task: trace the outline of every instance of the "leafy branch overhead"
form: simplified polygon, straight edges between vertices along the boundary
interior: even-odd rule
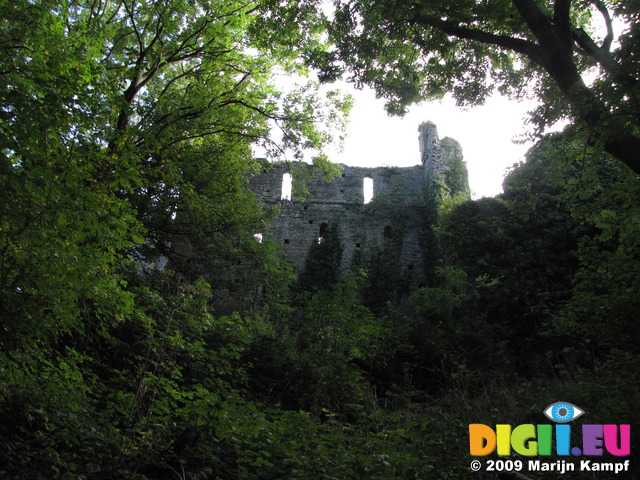
[[[402,114],[410,104],[426,99],[440,98],[451,91],[460,105],[479,105],[495,90],[518,97],[532,95],[537,97],[540,105],[531,118],[540,130],[567,115],[587,130],[592,142],[623,162],[636,173],[640,173],[640,161],[636,154],[640,149],[639,64],[634,53],[638,49],[639,9],[635,2],[558,0],[546,2],[530,0],[449,1],[409,0],[345,1],[335,0],[335,15],[329,26],[333,46],[311,60],[334,78],[341,71],[348,71],[351,79],[357,86],[368,85],[387,100],[387,108],[391,113]],[[585,76],[596,76],[592,83],[585,82]],[[599,31],[595,26],[598,21],[604,25]]]

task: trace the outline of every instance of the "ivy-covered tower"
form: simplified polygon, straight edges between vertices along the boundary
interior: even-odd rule
[[[446,194],[453,196],[460,194],[469,196],[468,172],[464,162],[462,148],[458,141],[447,136],[440,141],[436,125],[431,122],[424,122],[418,127],[421,161],[424,169],[425,181],[432,181],[444,188]]]

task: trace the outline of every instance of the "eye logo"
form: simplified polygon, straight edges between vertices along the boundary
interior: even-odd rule
[[[557,455],[562,459],[541,469],[536,466],[534,470],[556,470],[555,465],[575,465],[561,458],[585,456],[600,456],[608,454],[618,457],[629,456],[631,452],[630,439],[630,424],[584,424],[575,429],[580,430],[573,435],[571,422],[586,413],[574,404],[559,401],[551,404],[544,411],[545,416],[557,424],[524,424],[513,426],[509,424],[497,424],[493,426],[474,424],[469,424],[469,453],[473,456],[486,456],[495,452],[499,456],[510,456],[514,452],[525,457]],[[614,465],[602,463],[603,468],[590,468],[592,460],[580,460],[580,470],[612,470],[604,465]],[[629,459],[622,463],[617,463],[615,469],[623,468],[627,471]],[[531,471],[533,465],[537,465],[536,461],[529,461],[529,467]],[[478,464],[472,462],[472,469]],[[562,473],[566,470],[562,467]]]
[[[547,417],[557,423],[566,423],[574,420],[584,414],[584,411],[578,407],[568,402],[556,402],[547,407],[544,412]]]

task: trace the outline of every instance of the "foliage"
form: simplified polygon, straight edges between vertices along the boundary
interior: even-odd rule
[[[299,201],[305,201],[310,192],[307,187],[309,181],[316,176],[320,177],[322,181],[329,182],[341,175],[342,169],[341,165],[330,162],[327,156],[323,154],[313,157],[312,162],[314,168],[310,168],[308,164],[301,162],[290,163],[288,169],[292,176],[292,197]]]
[[[431,298],[426,317],[430,322],[437,321],[453,330],[444,333],[445,338],[460,338],[463,343],[449,348],[449,352],[466,352],[463,363],[475,369],[485,365],[491,370],[501,364],[521,373],[531,374],[547,363],[549,357],[566,348],[576,348],[576,341],[564,332],[558,332],[554,325],[572,295],[572,279],[578,270],[578,240],[589,231],[572,218],[570,209],[562,204],[562,196],[566,189],[567,179],[574,177],[576,168],[569,165],[565,158],[557,158],[553,154],[563,155],[560,145],[567,143],[566,135],[543,142],[529,153],[526,163],[515,168],[504,181],[505,193],[498,198],[487,198],[450,207],[443,212],[438,232],[443,252],[442,262],[446,268],[460,269],[466,276],[468,284],[464,299],[454,301],[459,294],[452,292],[450,280],[426,290],[420,304]],[[530,354],[525,358],[521,354],[523,348]],[[486,360],[489,356],[493,359],[489,364]],[[495,352],[488,355],[489,347]]]
[[[15,197],[3,212],[3,296],[13,298],[41,291],[56,296],[44,304],[59,304],[64,296],[43,283],[43,278],[70,289],[69,298],[87,296],[79,291],[86,276],[104,275],[105,285],[94,292],[119,291],[115,267],[132,254],[142,255],[147,262],[165,254],[186,275],[197,278],[193,264],[210,259],[212,250],[218,258],[252,237],[246,232],[262,222],[262,216],[246,187],[246,173],[252,162],[251,143],[262,142],[276,146],[268,135],[270,122],[275,122],[287,140],[278,149],[322,147],[330,138],[320,133],[320,119],[309,112],[322,104],[332,112],[332,129],[344,106],[336,95],[321,103],[310,88],[285,98],[271,86],[270,75],[280,65],[292,70],[291,55],[283,45],[273,44],[270,49],[257,48],[269,32],[251,30],[260,17],[250,7],[238,2],[219,4],[179,1],[143,3],[132,1],[99,4],[49,1],[18,6],[3,2],[2,54],[2,185]],[[60,242],[41,257],[24,255],[50,242]],[[52,257],[59,266],[47,273],[38,272]],[[63,272],[80,274],[80,279],[62,278]],[[112,304],[132,303],[121,298]],[[251,41],[258,50],[249,53]],[[59,307],[71,312],[70,305]]]
[[[319,415],[321,411],[338,413],[349,416],[360,414],[367,401],[367,389],[361,369],[352,362],[367,359],[368,350],[373,340],[380,332],[372,313],[358,302],[356,286],[351,279],[345,278],[325,289],[316,291],[305,302],[304,316],[297,332],[298,351],[297,362],[306,377],[310,378],[313,387],[303,389],[305,398],[301,401],[306,410]]]
[[[436,233],[440,219],[440,214],[444,196],[442,190],[442,185],[430,176],[423,188],[423,196],[425,200],[424,211],[422,217],[420,226],[421,232],[421,243],[424,254],[424,261],[425,279],[433,279],[435,275],[435,269],[438,263],[441,254],[439,237]]]
[[[408,105],[426,99],[438,99],[450,92],[461,106],[481,104],[494,90],[517,97],[536,96],[541,105],[531,116],[539,131],[561,118],[572,116],[576,124],[588,128],[594,142],[639,174],[640,166],[635,153],[640,145],[638,134],[638,62],[628,53],[637,49],[637,3],[608,1],[590,2],[515,0],[491,0],[486,2],[361,0],[348,2],[335,0],[335,13],[328,27],[333,45],[323,56],[311,60],[332,78],[345,70],[355,86],[368,85],[387,100],[387,110],[393,114],[404,114]],[[598,78],[590,85],[585,84],[582,74],[596,72]],[[606,32],[596,32],[596,17],[604,21]]]
[[[468,476],[467,427],[468,423],[541,423],[543,407],[563,397],[586,409],[589,423],[638,423],[637,322],[639,261],[638,180],[576,128],[545,139],[508,175],[500,198],[467,201],[461,158],[450,155],[446,177],[427,185],[420,217],[429,283],[414,295],[412,307],[397,299],[404,293],[396,243],[416,212],[401,211],[393,220],[394,233],[362,260],[358,277],[344,276],[338,224],[332,224],[312,246],[307,267],[296,286],[292,267],[278,257],[276,243],[255,238],[270,219],[247,189],[249,177],[262,166],[252,159],[252,146],[263,142],[274,156],[314,150],[316,169],[301,167],[299,176],[339,174],[321,153],[350,103],[332,93],[321,99],[310,83],[285,94],[271,82],[276,72],[306,76],[310,64],[331,61],[334,54],[322,36],[326,19],[314,1],[292,2],[119,1],[89,2],[46,0],[19,4],[0,2],[0,186],[5,194],[0,205],[0,477],[47,479],[271,479],[342,478],[365,479],[462,478]],[[459,83],[471,60],[490,53],[493,64],[478,63],[506,87],[535,67],[515,64],[507,54],[450,38],[437,28],[429,31],[426,48],[441,41],[444,64],[427,56],[431,68],[456,75],[428,87],[433,95],[452,85],[463,99],[475,101],[485,93],[475,77]],[[397,73],[411,74],[407,54],[417,45],[397,42],[425,34],[419,23],[397,26],[410,7],[399,1],[387,12],[385,2],[353,3],[363,14],[376,55],[395,55]],[[519,16],[509,17],[510,3],[468,4],[458,4],[448,12],[457,21],[474,12],[490,15],[501,36],[516,31],[523,42],[533,42]],[[613,81],[592,87],[622,118],[635,100],[623,80],[604,68]],[[394,71],[360,79],[411,97],[410,84],[394,83]],[[394,191],[365,207],[390,213],[401,208]],[[633,52],[633,24],[612,55]],[[633,17],[635,7],[615,4],[622,16]],[[589,54],[586,38],[574,29],[581,47]],[[335,20],[346,21],[348,12],[340,5]],[[323,73],[325,80],[339,75],[339,66]],[[368,64],[355,64],[354,71],[367,72]],[[269,129],[283,133],[278,141]]]
[[[574,293],[558,326],[577,333],[588,342],[606,351],[621,349],[626,352],[637,352],[637,342],[638,334],[636,316],[640,291],[637,276],[640,254],[638,235],[640,231],[640,213],[638,203],[640,183],[637,176],[623,170],[609,159],[585,158],[583,169],[577,177],[568,182],[564,197],[567,201],[576,220],[590,229],[590,234],[581,238],[579,249],[580,268],[574,280]]]
[[[376,314],[380,314],[384,312],[389,303],[394,304],[398,302],[400,298],[407,290],[406,281],[403,277],[400,264],[400,244],[402,232],[393,231],[394,238],[388,239],[382,247],[375,246],[367,250],[360,261],[359,270],[366,280],[362,293],[363,304]]]
[[[463,159],[461,148],[457,142],[449,137],[445,137],[440,142],[441,154],[445,167],[443,174],[446,191],[449,197],[457,197],[466,199],[470,199],[470,190],[468,178],[468,172],[465,161]]]
[[[339,278],[342,259],[343,247],[340,236],[338,223],[327,224],[326,231],[321,233],[325,234],[311,245],[304,269],[299,278],[300,287],[305,291],[324,290],[337,283]]]

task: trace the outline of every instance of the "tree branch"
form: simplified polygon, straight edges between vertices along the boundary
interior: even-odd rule
[[[570,55],[571,45],[562,39],[558,34],[551,21],[533,0],[512,0],[512,2],[538,41],[540,46],[544,50],[548,52],[560,53],[557,49],[570,50],[563,52],[566,55]],[[558,15],[562,15],[562,10],[563,4],[558,7]]]
[[[132,5],[131,10],[124,0],[123,4],[130,20],[132,28],[136,36],[139,48],[142,53],[144,50],[144,43],[141,35],[137,27],[137,23],[135,17],[135,7],[136,6]]]
[[[544,53],[542,49],[534,43],[526,40],[504,35],[499,35],[476,29],[465,27],[457,23],[447,21],[434,17],[418,13],[414,14],[410,23],[417,24],[431,28],[436,28],[449,35],[462,39],[473,40],[485,44],[492,45],[516,52],[525,55],[537,63],[543,62]]]
[[[600,47],[595,42],[583,28],[572,31],[573,39],[576,43],[583,51],[587,55],[599,64],[607,72],[612,75],[612,79],[617,82],[628,87],[633,87],[638,83],[637,79],[627,73],[621,65],[615,61],[615,60],[606,48]],[[629,95],[636,97],[634,94],[634,88],[629,88]]]
[[[604,19],[607,30],[607,34],[600,48],[605,51],[609,52],[610,50],[614,35],[613,30],[612,20],[608,10],[605,4],[600,0],[592,0],[591,2],[599,11],[602,15]]]
[[[554,15],[553,22],[556,32],[559,36],[566,44],[570,44],[571,40],[571,31],[570,14],[571,0],[556,0],[554,4]]]

